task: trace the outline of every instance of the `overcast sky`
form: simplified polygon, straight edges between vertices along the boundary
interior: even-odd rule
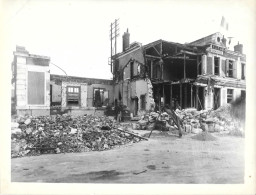
[[[110,25],[115,19],[119,18],[120,34],[118,38],[118,53],[122,48],[122,36],[128,27],[130,34],[130,42],[136,41],[145,44],[160,39],[182,43],[189,42],[219,31],[222,15],[229,24],[229,36],[236,37],[233,42],[237,43],[237,40],[244,44],[245,52],[249,42],[249,28],[253,24],[253,19],[251,14],[252,8],[247,1],[239,0],[215,0],[207,1],[199,0],[187,1],[183,0],[175,1],[128,1],[124,0],[108,1],[86,1],[64,0],[60,1],[54,0],[22,0],[16,1],[6,1],[4,6],[8,12],[6,15],[10,30],[9,34],[11,42],[9,54],[11,59],[13,58],[12,53],[17,45],[25,46],[28,51],[33,54],[50,56],[52,62],[66,71],[69,76],[76,76],[111,79],[110,68],[108,64],[108,59],[110,55],[110,41],[109,37]],[[51,64],[51,73],[56,74],[65,74]]]

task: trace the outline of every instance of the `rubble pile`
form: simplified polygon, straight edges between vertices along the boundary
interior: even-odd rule
[[[232,106],[229,104],[216,110],[204,110],[198,111],[194,108],[190,108],[181,110],[177,109],[175,110],[175,114],[181,119],[182,125],[183,130],[187,133],[193,133],[197,134],[205,131],[210,132],[225,132],[230,134],[239,135],[243,132],[243,126],[240,121],[233,117],[232,116]],[[163,130],[176,130],[179,128],[175,124],[172,118],[165,112],[161,113],[157,112],[150,112],[150,113],[143,115],[134,128],[143,130],[146,129],[150,130],[154,129]]]
[[[133,142],[139,142],[141,139],[123,131],[118,130],[118,125],[114,120],[104,116],[102,117],[90,116],[82,116],[73,118],[69,115],[65,115],[35,117],[19,118],[14,122],[12,124],[12,157],[15,157],[29,155],[38,155],[46,153],[64,153],[75,152],[94,151],[98,151],[110,149],[119,145],[122,145]]]
[[[160,130],[169,130],[170,124],[169,126],[168,122],[170,119],[169,115],[165,112],[161,113],[157,112],[150,112],[150,113],[143,115],[141,118],[133,128],[133,129],[142,130],[151,130],[155,129]]]

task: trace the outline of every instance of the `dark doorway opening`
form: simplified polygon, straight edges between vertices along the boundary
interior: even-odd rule
[[[213,106],[214,110],[218,109],[220,106],[220,88],[214,88],[214,94],[213,92],[214,99],[213,103],[214,105]]]

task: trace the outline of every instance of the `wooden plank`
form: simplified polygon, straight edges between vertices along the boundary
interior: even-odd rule
[[[190,84],[191,90],[191,96],[190,103],[190,107],[193,107],[193,86],[194,85]]]
[[[172,105],[173,107],[172,102],[172,84],[170,84],[170,106],[172,110]]]
[[[180,52],[185,54],[194,55],[198,55],[198,54],[193,52],[182,50]]]
[[[180,83],[180,106],[182,110],[182,83]]]
[[[118,128],[116,129],[122,132],[127,133],[134,136],[148,141],[148,139],[146,138],[135,134],[124,130],[120,128]]]
[[[146,54],[145,56],[149,58],[161,59],[161,57],[157,56],[150,55]]]
[[[163,106],[165,106],[165,97],[164,84],[163,85]]]
[[[186,54],[184,54],[184,76],[183,74],[184,77],[182,78],[186,79],[186,62],[185,57],[186,59]]]

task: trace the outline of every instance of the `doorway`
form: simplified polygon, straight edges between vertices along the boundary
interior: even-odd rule
[[[214,105],[213,106],[214,110],[218,109],[220,106],[220,88],[214,88],[214,90],[213,97],[214,95],[213,101],[214,99],[213,103]]]

